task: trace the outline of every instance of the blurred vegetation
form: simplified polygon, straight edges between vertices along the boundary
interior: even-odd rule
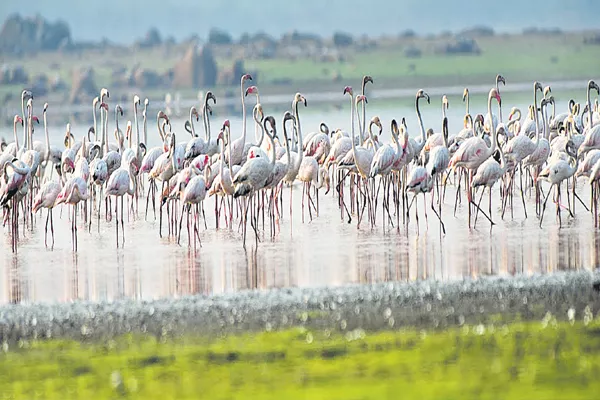
[[[406,398],[431,399],[539,399],[543,398],[590,399],[590,395],[600,393],[600,321],[560,322],[548,314],[541,322],[521,322],[468,326],[442,331],[401,330],[374,333],[357,330],[347,332],[298,329],[223,337],[145,337],[127,336],[104,343],[85,343],[58,340],[23,342],[15,349],[5,347],[0,357],[0,398],[21,399],[118,398],[167,399],[243,399],[389,399]]]

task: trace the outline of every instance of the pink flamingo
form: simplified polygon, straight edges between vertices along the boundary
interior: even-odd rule
[[[118,169],[110,176],[106,186],[106,196],[115,196],[115,211],[116,233],[116,237],[117,249],[119,245],[118,236],[118,227],[119,223],[118,216],[118,208],[117,197],[120,197],[121,201],[121,221],[123,244],[125,240],[124,235],[124,219],[123,215],[124,211],[123,200],[123,196],[126,194],[133,196],[136,190],[136,183],[134,178],[135,174],[135,165],[132,161],[127,164],[122,166]]]
[[[181,192],[180,199],[184,207],[187,207],[187,222],[188,242],[188,246],[191,245],[190,234],[190,215],[192,206],[197,206],[203,202],[206,197],[207,189],[206,184],[207,180],[206,178],[210,173],[210,166],[207,166],[204,171],[204,175],[198,174],[189,180],[183,191]],[[201,241],[197,225],[198,213],[197,210],[194,217],[194,247],[196,238],[197,238],[201,247]],[[179,228],[178,243],[180,242],[181,234],[181,227],[184,213],[182,212],[180,217]],[[202,207],[203,218],[206,220],[203,205]]]
[[[30,176],[31,170],[29,166],[16,158],[13,158],[12,161],[6,161],[3,167],[3,170],[6,181],[0,192],[0,207],[6,207],[9,201],[13,201],[10,208],[12,212],[11,220],[12,236],[12,248],[13,252],[17,252],[18,230],[18,211],[19,193],[22,191],[28,191],[29,184],[28,181]],[[12,174],[7,174],[8,166],[13,170]]]
[[[40,208],[44,208],[48,209],[45,227],[45,245],[47,248],[47,240],[48,222],[50,221],[52,240],[52,248],[54,245],[54,240],[53,217],[52,212],[57,198],[62,188],[60,183],[56,181],[47,181],[42,187],[35,197],[33,205],[33,213],[36,213]]]
[[[55,201],[54,207],[63,203],[71,204],[73,208],[72,219],[72,241],[73,251],[77,252],[77,224],[76,220],[77,216],[77,206],[80,201],[86,201],[89,197],[87,190],[87,183],[79,176],[74,176],[67,181],[63,187],[62,191],[58,195]]]
[[[500,104],[501,98],[496,88],[492,88],[489,93],[488,98],[488,113],[491,124],[493,140],[490,147],[487,146],[485,140],[478,136],[471,137],[463,142],[459,148],[454,154],[450,161],[449,166],[453,171],[458,167],[463,167],[469,170],[469,185],[467,188],[467,194],[469,205],[469,225],[470,227],[471,213],[472,193],[471,189],[473,173],[482,164],[493,154],[496,149],[497,143],[497,133],[495,123],[491,113],[492,101],[494,97]]]
[[[243,158],[244,149],[246,138],[246,108],[244,100],[245,97],[244,92],[244,84],[246,80],[252,80],[251,75],[246,74],[241,77],[240,90],[241,90],[242,112],[242,136],[229,144],[231,147],[232,159],[233,165],[240,165],[244,161]]]

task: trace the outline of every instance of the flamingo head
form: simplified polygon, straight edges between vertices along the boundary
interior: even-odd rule
[[[375,125],[379,128],[379,134],[381,134],[383,129],[382,126],[380,118],[377,116],[375,116],[371,119],[370,126]],[[377,138],[377,136],[374,137]],[[365,101],[366,103],[366,98]]]
[[[101,102],[99,106],[101,108],[106,109],[104,110],[108,112],[109,108],[108,110],[108,104],[104,102]]]
[[[446,108],[447,110],[449,107],[449,102],[447,97],[448,96],[444,94],[442,97],[442,106]]]
[[[595,89],[598,94],[600,94],[600,87],[594,82],[596,81],[590,80],[588,83],[588,90]]]
[[[14,119],[14,123],[16,126],[19,122],[22,126],[23,124],[23,120],[21,116],[17,115],[15,115]]]
[[[168,115],[163,112],[165,111],[160,110],[157,115],[157,119],[163,119],[169,123],[170,123],[170,121]],[[108,110],[108,106],[106,106],[107,111]]]
[[[501,106],[501,99],[500,95],[496,89],[497,88],[492,88],[490,91],[490,97],[496,98],[496,99]]]
[[[245,92],[245,96],[248,96],[248,94],[257,94],[258,96],[258,90],[257,86],[253,86],[255,85],[248,87]]]
[[[297,103],[303,102],[306,108],[307,105],[307,101],[305,97],[300,93],[296,93],[294,100],[296,104]]]
[[[350,94],[350,96],[353,96],[353,90],[351,86],[346,86],[344,89],[343,93],[344,95],[346,94]]]
[[[241,79],[242,83],[246,81],[247,80],[253,80],[252,76],[249,74],[245,74],[243,75],[242,75]]]
[[[466,101],[467,98],[469,94],[469,92],[468,88],[465,88],[463,92],[462,100],[463,102]]]
[[[222,130],[223,129],[224,131],[225,127],[230,128],[230,121],[227,119],[226,119],[223,124]]]
[[[373,78],[371,76],[367,75],[366,74],[363,78],[363,87],[368,83],[374,84],[373,83]]]
[[[505,78],[502,75],[498,74],[496,78],[496,82],[499,83],[500,81],[503,85],[507,85],[506,84]]]
[[[430,104],[430,98],[429,94],[422,89],[419,89],[416,95],[417,99],[420,98],[424,98],[426,99],[428,104]]]
[[[136,106],[141,104],[141,100],[139,96],[137,94],[135,95],[134,95],[133,99],[134,107],[136,107]]]
[[[191,112],[192,116],[195,116],[196,117],[196,121],[199,121],[199,117],[200,118],[198,110],[197,111],[196,107],[192,107]]]
[[[358,104],[362,101],[364,101],[366,105],[367,103],[368,105],[367,97],[364,95],[357,95],[356,98],[356,103]]]
[[[63,171],[70,172],[68,171],[73,171],[75,170],[75,166],[74,161],[70,158],[68,157],[63,160]]]
[[[39,124],[40,122],[38,117],[37,116],[33,116],[31,117],[32,121],[34,121]]]
[[[213,100],[213,104],[216,104],[216,98],[212,91],[207,91],[205,96],[205,100],[208,105],[208,100],[211,99]]]
[[[131,136],[132,129],[132,125],[131,121],[127,121],[127,123],[125,137],[128,141],[130,134]]]
[[[28,98],[26,99],[32,99],[33,97],[32,91],[25,89],[22,92],[22,99]]]

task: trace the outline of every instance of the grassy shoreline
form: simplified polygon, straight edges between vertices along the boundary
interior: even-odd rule
[[[179,337],[126,335],[104,342],[82,343],[68,340],[22,341],[19,348],[5,348],[0,355],[0,397],[11,399],[125,398],[198,399],[244,398],[265,399],[381,399],[388,398],[453,399],[489,398],[504,399],[551,398],[588,399],[600,389],[600,320],[560,322],[548,314],[542,321],[518,322],[456,327],[430,331],[411,329],[371,332],[356,329],[345,333],[323,329],[290,328],[281,331],[218,336],[187,335]]]
[[[373,76],[376,88],[422,87],[426,89],[438,86],[464,86],[493,83],[496,74],[501,73],[509,83],[519,82],[598,79],[596,65],[600,55],[600,46],[583,44],[584,32],[555,35],[498,35],[491,37],[480,37],[476,39],[482,51],[480,55],[440,55],[434,50],[441,39],[415,38],[381,41],[376,48],[364,50],[350,48],[344,51],[344,61],[325,62],[309,58],[292,59],[288,58],[258,59],[248,58],[242,53],[231,54],[225,49],[216,52],[218,65],[222,68],[230,68],[236,58],[245,59],[245,69],[257,73],[255,81],[263,94],[292,94],[296,91],[313,92],[341,91],[342,87],[349,84],[359,86],[361,77],[366,74]],[[9,65],[21,65],[31,77],[46,74],[51,78],[58,77],[70,87],[74,68],[94,67],[96,87],[108,87],[111,91],[111,100],[123,97],[130,100],[133,91],[154,101],[163,101],[166,92],[179,92],[183,99],[197,98],[198,89],[186,88],[166,88],[144,89],[120,86],[112,83],[117,65],[129,71],[136,66],[162,73],[168,71],[186,52],[188,46],[181,45],[171,48],[90,50],[80,53],[48,52],[20,58],[6,57],[3,61]],[[4,85],[0,90],[0,98],[11,92],[17,100],[22,85]],[[237,97],[238,87],[218,86],[212,89],[219,98],[230,92]],[[62,102],[69,96],[68,91],[40,97],[41,101]],[[407,58],[403,52],[410,45],[424,49],[420,58]]]

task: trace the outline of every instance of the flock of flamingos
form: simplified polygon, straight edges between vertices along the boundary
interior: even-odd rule
[[[572,99],[566,111],[558,114],[550,87],[533,82],[533,101],[523,119],[521,110],[512,107],[507,120],[503,119],[500,83],[506,82],[500,74],[489,91],[486,114],[471,114],[468,89],[464,90],[463,100],[466,104],[463,130],[454,134],[448,133],[447,98],[443,96],[441,130],[425,128],[420,111],[420,101],[431,101],[425,90],[417,90],[415,101],[420,137],[412,138],[404,119],[390,121],[387,142],[382,121],[374,115],[367,125],[365,86],[374,79],[364,76],[360,95],[347,85],[342,92],[350,101],[351,122],[347,130],[330,130],[324,122],[315,133],[303,134],[300,115],[308,100],[300,93],[295,94],[290,111],[286,111],[280,120],[264,112],[256,86],[245,86],[252,76],[241,76],[242,121],[241,137],[232,141],[230,120],[225,120],[216,136],[211,134],[209,119],[217,99],[208,91],[199,110],[193,106],[183,128],[187,133],[175,133],[167,115],[159,110],[156,123],[162,145],[148,149],[148,98],[142,104],[138,95],[133,98],[133,121],[127,121],[123,130],[118,124],[124,109],[115,104],[114,142],[109,141],[109,92],[104,88],[93,101],[94,126],[78,140],[67,125],[64,143],[59,146],[50,143],[47,125],[48,103],[42,108],[46,142],[33,140],[34,126],[41,122],[34,113],[32,92],[24,90],[21,97],[22,115],[14,115],[14,143],[2,143],[0,193],[4,227],[9,227],[13,252],[17,251],[20,227],[33,229],[35,215],[46,208],[45,243],[48,247],[48,224],[51,232],[51,248],[54,244],[53,209],[61,205],[71,206],[70,215],[73,251],[77,251],[78,216],[90,231],[95,220],[99,230],[102,218],[108,221],[115,219],[117,248],[124,243],[124,214],[138,215],[140,202],[146,219],[151,204],[155,216],[159,213],[158,234],[163,237],[163,218],[167,224],[166,233],[180,240],[185,217],[189,246],[200,241],[200,219],[206,220],[203,201],[214,195],[215,226],[241,230],[245,247],[248,218],[258,243],[260,218],[264,230],[266,214],[272,236],[276,234],[277,221],[286,214],[283,206],[284,188],[289,187],[289,216],[292,217],[292,192],[296,181],[302,182],[302,221],[307,208],[311,219],[319,213],[319,189],[331,192],[343,220],[356,218],[359,226],[366,218],[372,229],[380,217],[383,228],[409,226],[411,210],[414,206],[418,230],[417,196],[422,193],[425,216],[431,207],[445,233],[442,212],[447,184],[455,186],[454,215],[459,202],[467,202],[469,227],[475,226],[480,213],[493,226],[492,197],[498,192],[501,205],[494,210],[503,218],[508,208],[512,214],[514,196],[521,197],[524,214],[527,218],[525,196],[534,197],[540,227],[548,199],[552,195],[559,224],[563,208],[573,217],[576,200],[580,202],[598,223],[597,201],[600,175],[600,111],[597,97],[592,104],[592,91],[600,92],[599,86],[593,81],[588,82],[584,107]],[[256,102],[252,115],[261,139],[252,144],[247,138],[245,97],[255,94]],[[577,194],[577,178],[587,177],[591,195],[589,207]],[[205,137],[198,134],[194,125],[202,117]],[[487,213],[480,206],[486,188],[488,195]],[[568,207],[563,205],[560,186],[565,186]],[[550,187],[545,194],[541,181],[549,182]],[[141,108],[142,134],[138,125]],[[497,182],[501,190],[491,192]],[[22,142],[17,131],[23,127]]]

